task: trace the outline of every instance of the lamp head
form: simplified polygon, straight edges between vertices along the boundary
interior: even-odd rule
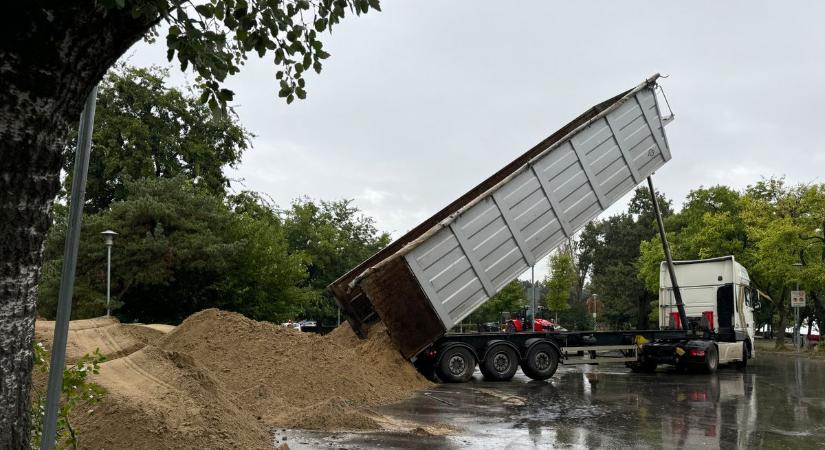
[[[112,246],[113,244],[114,236],[118,235],[119,234],[114,231],[110,230],[107,230],[100,233],[104,236],[104,241],[106,246]]]

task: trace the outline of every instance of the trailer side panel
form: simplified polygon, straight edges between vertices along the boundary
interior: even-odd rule
[[[538,260],[545,256],[670,159],[662,118],[655,98],[655,76],[638,86],[592,108],[392,244],[339,279],[330,286],[339,304],[347,311],[350,323],[359,334],[364,335],[364,325],[380,317],[406,358],[414,356],[481,305]]]
[[[441,229],[404,256],[446,329],[450,329],[537,261],[545,256],[670,159],[662,128],[662,124],[652,88],[645,88],[623,99],[622,104],[565,140],[552,145],[546,153],[528,163],[513,177],[485,196]]]

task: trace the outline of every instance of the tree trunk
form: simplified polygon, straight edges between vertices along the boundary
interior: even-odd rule
[[[37,290],[44,238],[50,225],[50,209],[60,186],[60,170],[65,142],[72,123],[76,123],[86,96],[113,63],[156,22],[159,18],[133,17],[130,10],[107,10],[90,2],[13,2],[5,6],[0,24],[0,152],[0,449],[28,449],[30,432],[29,402]]]
[[[822,334],[822,324],[825,323],[825,307],[820,296],[817,291],[811,291],[811,297],[814,308],[814,315],[816,322],[819,326],[819,333]]]
[[[782,295],[779,300],[777,304],[777,312],[779,316],[776,327],[775,341],[775,345],[777,349],[784,348],[785,344],[786,315],[785,300],[784,298],[787,291],[783,290]]]
[[[650,312],[650,303],[652,299],[646,289],[639,298],[638,303],[638,324],[637,322],[638,329],[643,330],[648,329],[649,321],[648,316]]]

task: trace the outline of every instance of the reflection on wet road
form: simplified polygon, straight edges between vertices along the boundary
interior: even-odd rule
[[[394,420],[430,425],[449,425],[459,431],[445,436],[418,435],[406,433],[298,433],[290,435],[289,444],[292,449],[309,448],[554,448],[825,448],[825,361],[798,357],[760,354],[744,372],[724,367],[715,375],[668,373],[634,374],[620,365],[562,367],[549,382],[534,382],[520,374],[510,383],[485,383],[478,372],[471,383],[455,385],[443,384],[406,402],[380,407],[373,410]]]

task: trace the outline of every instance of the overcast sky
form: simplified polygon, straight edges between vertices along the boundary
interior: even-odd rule
[[[349,18],[326,39],[325,47],[332,55],[321,74],[307,79],[308,99],[287,105],[278,98],[272,60],[251,60],[227,85],[236,92],[234,106],[243,125],[256,135],[239,168],[230,175],[244,181],[234,189],[250,189],[268,194],[282,207],[303,194],[318,199],[351,198],[385,230],[398,237],[591,106],[637,84],[656,71],[670,77],[661,81],[677,119],[666,128],[673,157],[654,177],[654,182],[679,208],[689,190],[720,183],[740,188],[769,176],[785,176],[788,182],[825,182],[825,128],[819,106],[825,104],[825,2],[615,2],[382,1],[382,12]],[[155,44],[139,43],[126,57],[132,65],[167,64],[163,37]],[[193,75],[180,74],[175,65],[172,82],[180,84]],[[619,212],[626,207],[626,199],[608,211]]]

